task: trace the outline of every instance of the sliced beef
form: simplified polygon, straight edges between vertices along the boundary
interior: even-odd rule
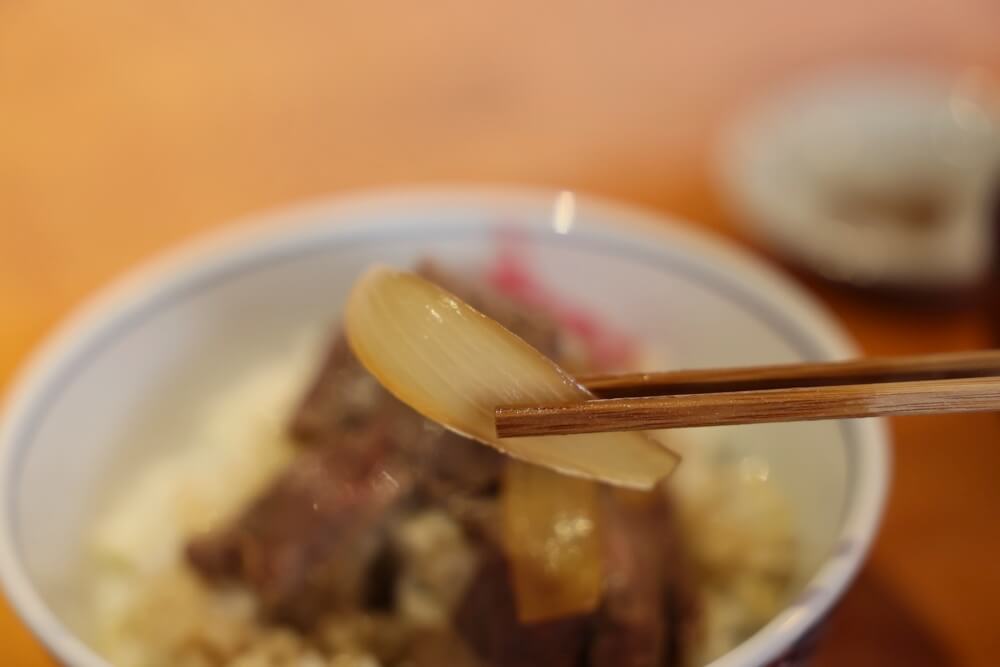
[[[588,662],[589,667],[673,667],[683,664],[684,648],[690,638],[690,629],[685,626],[690,598],[686,567],[683,562],[675,521],[666,495],[660,492],[646,493],[608,490],[603,503],[606,576],[606,587],[601,606],[595,618]]]
[[[493,667],[478,658],[460,637],[449,631],[437,631],[425,633],[416,638],[409,648],[409,652],[404,663],[408,667]]]
[[[290,423],[290,431],[299,443],[312,447],[338,447],[342,441],[373,427],[375,422],[389,433],[396,444],[393,456],[410,471],[415,481],[431,500],[438,501],[461,496],[496,496],[504,458],[499,452],[455,434],[424,418],[383,389],[357,362],[343,335],[337,334],[327,357]]]
[[[606,587],[601,607],[596,619],[589,659],[590,667],[663,667],[666,651],[666,634],[664,595],[664,557],[656,534],[664,529],[655,504],[641,494],[621,500],[625,494],[609,492],[603,504],[605,516],[604,526]]]
[[[533,624],[523,624],[518,621],[508,565],[497,549],[485,549],[480,568],[455,612],[454,623],[456,630],[484,663],[493,667],[578,667],[584,657],[589,618],[584,616],[570,617]]]
[[[320,367],[302,398],[290,421],[289,430],[295,441],[305,445],[330,445],[346,433],[356,430],[362,430],[374,418],[378,417],[379,409],[386,400],[386,393],[367,372],[353,354],[344,335],[338,329],[332,339],[325,357]]]
[[[387,609],[393,601],[394,557],[385,545],[385,527],[399,507],[413,504],[476,507],[478,501],[491,501],[497,494],[504,461],[501,454],[447,431],[416,413],[385,391],[356,361],[342,335],[337,336],[319,373],[289,427],[304,449],[283,476],[228,528],[193,541],[188,548],[189,561],[207,579],[218,582],[233,581],[245,583],[258,592],[268,617],[304,627],[324,612],[357,605],[370,609]],[[473,536],[482,531],[492,518],[489,514],[469,511],[457,517]],[[386,470],[401,486],[381,488]],[[361,591],[359,582],[367,582],[367,590]]]
[[[443,501],[455,497],[492,497],[497,495],[506,458],[494,449],[451,432],[443,430],[430,438],[411,442],[404,450],[422,487],[434,501]]]
[[[394,445],[384,433],[374,429],[361,436],[346,439],[337,447],[327,447],[303,453],[276,482],[229,527],[191,542],[187,552],[189,562],[208,580],[241,582],[255,591],[268,618],[307,628],[324,610],[357,607],[369,596],[386,594],[369,590],[370,572],[384,570],[385,526],[405,500],[411,486],[404,471],[385,467],[387,457]]]
[[[364,429],[373,418],[385,419],[387,411],[396,413],[401,405],[371,377],[352,353],[346,339],[338,329],[331,342],[325,358],[292,417],[288,430],[297,441],[305,445],[331,444],[351,430]],[[458,296],[519,335],[551,358],[556,358],[559,352],[559,337],[556,325],[542,313],[527,313],[524,308],[505,298],[471,286],[469,282],[447,273],[431,262],[423,262],[418,269],[418,273]]]
[[[375,420],[386,428],[397,444],[396,455],[412,474],[421,493],[431,502],[468,507],[475,506],[477,499],[496,497],[505,458],[497,452],[454,434],[427,420],[396,399],[367,372],[353,354],[345,336],[337,329],[324,360],[290,421],[289,431],[297,442],[308,447],[333,447],[352,434],[370,429]],[[549,319],[539,314],[526,315],[523,308],[505,299],[471,287],[468,282],[447,274],[431,263],[425,261],[418,270],[423,276],[458,295],[522,336],[536,347],[553,356],[559,351],[557,329]],[[480,533],[484,526],[472,525]]]
[[[663,566],[663,574],[666,638],[666,664],[672,667],[688,664],[691,651],[696,639],[700,610],[697,601],[696,578],[683,537],[673,501],[665,489],[656,492],[658,506],[654,509],[653,518],[659,527],[656,533]]]

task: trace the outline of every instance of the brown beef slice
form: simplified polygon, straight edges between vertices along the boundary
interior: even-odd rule
[[[448,431],[424,418],[383,389],[356,361],[343,336],[338,334],[320,370],[299,406],[290,425],[290,431],[299,443],[313,447],[335,447],[360,432],[376,427],[386,429],[397,444],[393,456],[407,467],[422,490],[435,501],[470,495],[496,495],[504,458],[499,452]],[[353,390],[366,393],[364,401],[350,395]]]
[[[363,430],[372,419],[384,418],[387,413],[399,410],[398,402],[370,376],[353,354],[347,340],[338,327],[331,341],[327,354],[291,418],[288,430],[296,441],[305,445],[331,444],[346,433],[359,428]],[[556,358],[559,352],[558,328],[552,320],[541,313],[527,312],[525,308],[487,290],[470,287],[469,283],[443,271],[435,264],[425,261],[416,269],[419,274],[458,296],[520,336],[548,356]]]
[[[647,506],[646,499],[633,498],[623,503],[618,500],[617,492],[609,491],[603,501],[606,581],[603,600],[596,619],[589,658],[590,667],[662,667],[666,650],[666,625],[664,599],[664,558],[657,533],[665,529],[654,502]]]
[[[424,495],[434,502],[465,504],[465,500],[496,496],[503,465],[503,456],[497,452],[449,432],[430,422],[396,399],[370,376],[354,355],[344,335],[338,327],[325,358],[294,413],[288,429],[298,443],[312,447],[332,447],[352,434],[372,428],[375,422],[382,424],[398,444],[398,458],[408,467]],[[556,355],[558,338],[556,326],[543,315],[524,313],[524,309],[503,298],[469,286],[468,282],[447,274],[430,262],[423,262],[417,272],[465,299],[550,355]]]
[[[416,638],[409,648],[409,653],[402,663],[408,667],[492,667],[478,658],[461,638],[449,631],[426,632]]]
[[[649,493],[609,490],[603,498],[606,582],[602,604],[596,616],[589,653],[589,667],[674,667],[681,664],[690,636],[689,624],[694,610],[691,604],[689,572],[683,561],[677,523],[673,517],[668,497],[660,490]]]
[[[497,549],[485,549],[480,568],[455,612],[454,623],[457,631],[484,663],[494,667],[575,667],[580,664],[584,654],[589,618],[584,616],[570,617],[533,624],[522,624],[517,620],[514,596],[507,563]]]
[[[302,445],[317,445],[331,444],[346,433],[356,430],[362,430],[377,414],[382,404],[388,397],[387,393],[367,372],[353,354],[345,337],[338,328],[332,338],[326,355],[308,388],[302,397],[289,423],[289,434]]]
[[[265,614],[273,619],[307,628],[324,610],[360,605],[367,593],[368,571],[376,564],[385,544],[384,526],[409,493],[405,476],[382,465],[387,450],[392,446],[383,433],[375,431],[343,442],[338,446],[303,453],[231,526],[191,541],[186,554],[193,567],[209,580],[241,582],[256,591]]]
[[[422,489],[436,501],[445,501],[456,496],[492,497],[497,495],[506,458],[496,450],[449,431],[440,429],[429,437],[411,439],[401,450]]]

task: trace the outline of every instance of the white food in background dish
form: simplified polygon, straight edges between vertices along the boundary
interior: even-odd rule
[[[955,88],[955,83],[935,77],[901,72],[868,72],[818,80],[771,98],[736,123],[721,145],[721,186],[737,220],[746,224],[750,232],[791,260],[835,280],[864,285],[927,288],[963,288],[977,283],[989,268],[992,233],[987,206],[989,190],[1000,166],[1000,124],[996,110]]]

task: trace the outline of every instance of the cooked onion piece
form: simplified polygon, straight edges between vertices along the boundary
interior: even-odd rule
[[[600,602],[604,571],[597,501],[598,485],[586,480],[564,476],[541,467],[510,460],[506,469],[503,498],[503,534],[505,551],[510,561],[518,615],[521,622],[531,623],[592,611]]]
[[[494,447],[512,457],[566,474],[637,489],[650,489],[674,469],[678,456],[641,432],[633,432],[498,439],[495,434],[494,409],[500,405],[583,401],[594,397],[565,372],[518,337],[441,288],[413,274],[375,266],[356,283],[348,299],[345,324],[349,344],[362,363],[390,392],[425,416],[457,432]]]

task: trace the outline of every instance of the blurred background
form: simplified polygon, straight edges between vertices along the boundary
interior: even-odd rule
[[[843,0],[837,3],[620,0],[616,2],[265,2],[7,1],[0,9],[0,385],[55,322],[89,293],[127,267],[171,244],[254,211],[348,190],[398,184],[511,183],[551,186],[610,196],[679,216],[739,241],[781,263],[834,309],[868,355],[1000,347],[1000,289],[993,242],[998,213],[997,103],[1000,98],[1000,4],[994,0]],[[996,602],[1000,595],[1000,491],[993,472],[1000,467],[1000,417],[987,414],[896,420],[896,477],[885,524],[867,568],[834,617],[818,665],[992,665],[1000,654]],[[42,651],[6,606],[0,606],[4,664],[49,665]]]

